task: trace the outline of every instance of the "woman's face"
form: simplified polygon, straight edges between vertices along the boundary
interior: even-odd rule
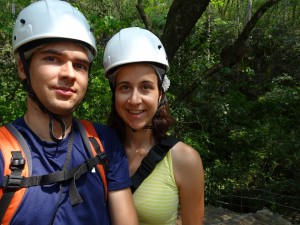
[[[129,64],[121,67],[118,71],[115,78],[115,105],[117,112],[124,122],[128,126],[132,129],[136,130],[143,129],[146,125],[151,125],[152,119],[157,111],[159,99],[160,98],[158,84],[158,78],[156,73],[154,69],[151,65],[147,64]]]

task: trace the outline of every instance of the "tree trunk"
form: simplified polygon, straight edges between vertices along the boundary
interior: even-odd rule
[[[163,33],[161,37],[161,40],[165,47],[169,60],[171,61],[179,48],[190,33],[194,26],[205,10],[211,0],[174,0],[170,8],[167,18]]]

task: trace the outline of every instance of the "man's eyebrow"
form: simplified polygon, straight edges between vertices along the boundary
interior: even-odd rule
[[[60,51],[52,49],[44,49],[46,50],[41,50],[40,53],[43,54],[51,54],[59,56],[63,56],[64,54]],[[91,62],[87,59],[83,57],[78,57],[77,60],[83,63],[89,63]]]
[[[64,55],[59,51],[51,49],[44,49],[46,50],[41,50],[40,53],[43,54],[51,54],[60,55]]]

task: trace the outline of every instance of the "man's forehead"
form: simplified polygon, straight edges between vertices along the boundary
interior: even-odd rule
[[[88,53],[87,52],[86,48],[82,46],[82,45],[78,43],[68,42],[55,42],[51,43],[46,43],[41,46],[38,50],[42,51],[49,50],[54,50],[59,52],[68,51],[80,51],[86,53]]]
[[[48,43],[36,48],[35,52],[37,52],[41,54],[53,54],[62,55],[75,54],[79,57],[85,59],[85,57],[87,61],[91,62],[91,60],[89,56],[89,51],[83,46],[81,44],[69,42],[59,42],[55,43]]]

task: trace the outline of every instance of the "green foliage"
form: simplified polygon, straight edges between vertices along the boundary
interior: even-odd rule
[[[230,205],[241,205],[241,199],[233,199],[234,195],[249,197],[255,199],[244,201],[244,207],[248,204],[251,210],[257,210],[265,206],[284,215],[290,210],[281,206],[279,201],[285,201],[290,207],[299,208],[299,203],[292,200],[283,200],[277,196],[286,194],[285,190],[289,189],[292,196],[299,192],[299,177],[300,149],[299,96],[299,31],[289,29],[283,26],[275,25],[268,29],[257,27],[248,41],[244,61],[232,68],[222,68],[215,78],[207,80],[202,80],[201,85],[182,101],[177,103],[176,98],[171,99],[173,115],[177,118],[178,122],[174,129],[175,133],[198,150],[204,160],[206,183],[206,202],[213,205],[220,205],[222,201]],[[218,55],[225,42],[229,43],[233,42],[237,31],[234,24],[227,26],[227,21],[213,20],[217,23],[211,26],[219,29],[213,29],[211,36],[207,38],[203,24],[199,23],[199,29],[195,29],[190,37],[182,47],[172,63],[171,80],[171,93],[183,93],[185,89],[191,86],[195,80],[201,80],[201,76],[211,64],[218,62]],[[274,194],[267,195],[252,189],[268,190]],[[244,209],[232,208],[240,211]]]
[[[91,75],[87,94],[85,100],[81,105],[76,111],[76,116],[79,118],[87,119],[105,124],[110,111],[111,101],[111,94],[109,86],[107,81],[103,74],[103,69],[96,71]]]
[[[1,3],[4,10],[0,14],[0,73],[0,125],[11,121],[23,115],[25,108],[25,102],[26,94],[23,92],[22,87],[18,80],[18,76],[16,71],[14,58],[12,57],[11,50],[12,49],[11,44],[12,28],[16,15],[12,13],[19,10],[19,6],[12,7],[11,2],[6,1],[5,3]]]

